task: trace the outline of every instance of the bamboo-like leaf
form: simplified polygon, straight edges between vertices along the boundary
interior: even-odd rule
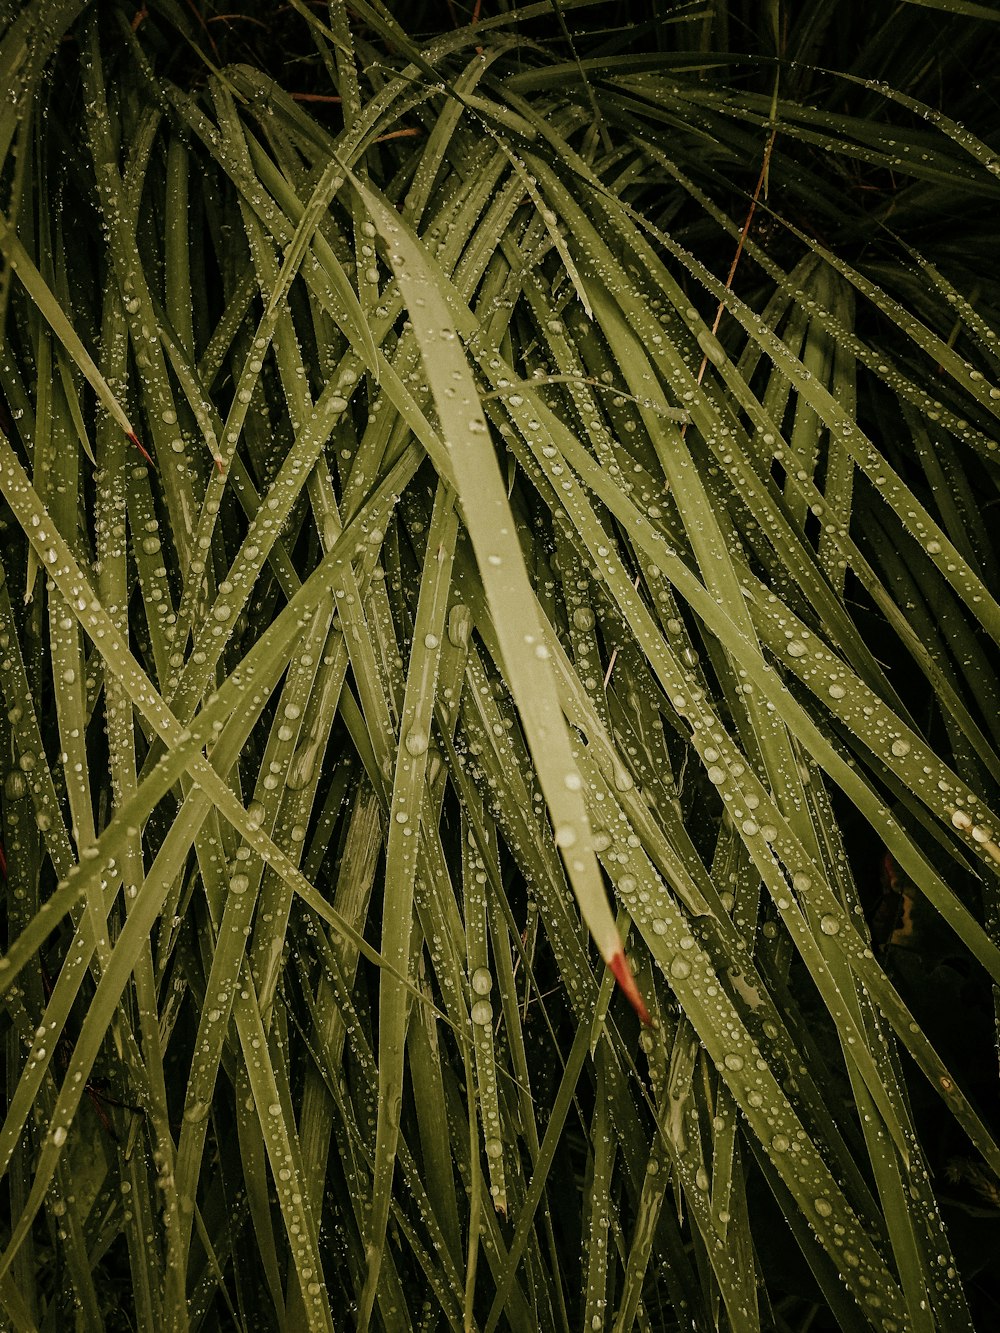
[[[62,307],[44,280],[16,234],[4,219],[0,217],[0,251],[11,271],[15,272],[35,307],[48,323],[76,366],[93,388],[102,406],[113,418],[128,437],[134,435],[131,422],[67,317]]]
[[[981,1259],[998,1198],[994,985],[1000,977],[999,597],[992,513],[1000,392],[1000,287],[994,279],[999,123],[989,86],[994,8],[961,0],[915,0],[886,15],[827,7],[656,6],[627,28],[585,0],[422,16],[341,0],[215,14],[198,6],[0,4],[0,869],[6,880],[0,983],[6,1011],[0,1165],[10,1221],[0,1239],[0,1325],[23,1329],[377,1329],[747,1328],[968,1329],[989,1323],[997,1279]]]

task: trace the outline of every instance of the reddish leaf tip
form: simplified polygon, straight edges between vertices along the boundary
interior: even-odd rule
[[[624,951],[620,950],[610,960],[608,964],[618,984],[643,1024],[647,1026],[652,1026],[652,1020],[637,985],[633,974],[628,964]]]
[[[130,430],[126,436],[137,448],[150,465],[155,467],[155,463],[153,458],[143,445],[136,434]]]

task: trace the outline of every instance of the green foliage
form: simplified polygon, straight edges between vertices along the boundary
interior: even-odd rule
[[[387,8],[376,0],[234,7],[49,1],[0,7],[0,672],[5,951],[0,963],[6,1093],[0,1156],[10,1220],[0,1231],[0,1323],[14,1330],[633,1330],[967,1330],[992,1317],[1000,1206],[994,987],[1000,980],[1000,607],[995,534],[1000,298],[994,255],[1000,164],[993,6],[946,0],[860,6],[556,4]]]

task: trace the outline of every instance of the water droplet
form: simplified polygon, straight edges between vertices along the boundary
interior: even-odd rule
[[[320,746],[319,740],[301,744],[295,751],[289,764],[286,776],[286,785],[289,790],[297,791],[306,787],[311,780],[314,772],[316,759]]]
[[[491,1022],[493,1017],[493,1009],[492,1005],[488,1000],[482,999],[473,1004],[471,1011],[472,1022],[483,1027]]]
[[[492,988],[493,984],[493,979],[489,970],[483,966],[475,970],[472,976],[471,981],[472,988],[475,993],[482,996],[488,995]]]
[[[701,329],[697,335],[697,342],[705,357],[714,365],[720,367],[724,365],[728,359],[726,351],[715,335],[707,329]]]
[[[415,757],[424,754],[428,747],[428,738],[425,732],[418,729],[414,729],[408,732],[404,742],[406,750],[410,755]]]
[[[468,607],[460,603],[453,606],[450,611],[448,621],[448,637],[453,646],[460,648],[467,647],[472,624],[472,618]]]

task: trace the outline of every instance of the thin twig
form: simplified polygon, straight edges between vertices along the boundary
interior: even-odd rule
[[[770,161],[776,136],[776,128],[772,128],[765,149],[760,173],[741,232],[725,285],[727,291],[731,290],[734,279],[764,183],[767,178]],[[712,326],[713,337],[717,332],[725,309],[725,302],[720,299]],[[604,689],[608,687],[618,655],[617,647],[612,653],[604,680]],[[704,354],[696,379],[698,386],[702,384],[709,360],[708,356]],[[685,436],[689,422],[685,422],[681,427],[681,437]],[[641,575],[637,575],[634,580],[634,588],[638,589]]]

